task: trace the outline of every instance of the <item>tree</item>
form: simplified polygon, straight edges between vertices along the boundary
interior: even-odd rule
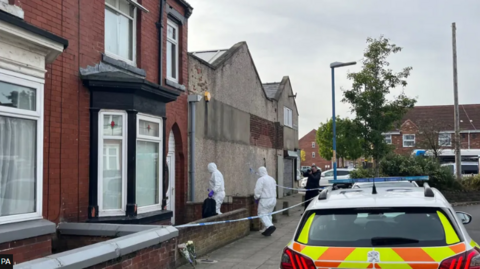
[[[338,117],[336,118],[337,152],[337,158],[340,159],[356,160],[362,156],[363,151],[361,147],[361,139],[354,123],[349,119],[342,119]],[[325,160],[331,160],[333,156],[333,124],[331,119],[319,126],[316,136],[316,141],[319,147],[319,153]]]
[[[426,150],[431,150],[435,158],[438,158],[439,155],[444,148],[449,147],[454,143],[453,140],[452,134],[442,134],[442,130],[451,130],[454,128],[450,125],[446,125],[440,122],[430,119],[425,119],[417,122],[418,128],[418,138],[416,144],[417,146]]]
[[[382,133],[390,131],[393,129],[395,123],[399,122],[409,109],[413,107],[417,100],[406,97],[404,92],[397,96],[392,100],[387,100],[387,96],[391,94],[391,90],[399,86],[405,87],[412,68],[408,67],[397,73],[388,68],[389,64],[386,57],[399,52],[403,49],[389,42],[390,40],[382,36],[378,39],[367,38],[367,45],[362,62],[362,70],[356,73],[349,73],[347,77],[353,81],[351,89],[344,92],[344,98],[342,101],[350,104],[351,110],[356,116],[354,123],[363,138],[363,147],[365,151],[366,157],[373,157],[375,166],[375,175],[378,176],[379,172],[379,163],[381,159],[393,150],[391,146],[385,143],[384,137]]]
[[[304,150],[301,150],[300,156],[301,154],[301,160],[302,162],[306,160],[306,154]]]

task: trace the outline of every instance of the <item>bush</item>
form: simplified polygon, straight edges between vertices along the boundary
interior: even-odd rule
[[[464,190],[469,191],[476,191],[480,190],[480,175],[475,175],[475,176],[462,179],[461,184]]]
[[[363,178],[373,178],[375,173],[374,174],[374,170],[370,168],[357,168],[350,173],[350,177],[354,179]]]
[[[380,163],[380,176],[390,177],[401,176],[429,176],[429,180],[428,182],[430,186],[443,190],[461,190],[465,188],[463,185],[458,182],[447,168],[441,167],[439,162],[435,158],[415,157],[392,154],[384,158]],[[351,174],[351,178],[364,178],[373,177],[374,173],[373,169],[365,169],[361,168],[352,173]],[[476,182],[470,181],[468,186],[472,188],[477,185],[480,190],[480,177]],[[418,182],[420,186],[424,182]]]

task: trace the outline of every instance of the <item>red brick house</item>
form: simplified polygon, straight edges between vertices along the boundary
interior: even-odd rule
[[[181,224],[187,197],[187,102],[188,58],[187,54],[188,20],[193,8],[184,0],[103,0],[87,1],[53,0],[0,0],[0,253],[15,253],[17,263],[41,257],[52,253],[52,241],[56,224],[64,222],[119,223],[149,224],[174,221]]]
[[[306,166],[311,166],[313,163],[323,171],[331,169],[333,168],[331,161],[326,160],[319,155],[318,146],[316,142],[316,131],[318,131],[314,129],[302,137],[299,141],[299,148],[305,152],[305,161],[301,161],[301,167]]]
[[[421,134],[429,131],[437,134],[437,145],[444,149],[453,149],[454,145],[453,141],[454,135],[454,105],[442,105],[440,106],[416,106],[407,113],[401,122],[400,126],[391,132],[384,134],[387,142],[395,146],[395,152],[399,154],[411,154],[413,150],[419,149],[420,144],[418,139],[425,139],[425,135]],[[480,105],[474,104],[459,106],[461,138],[461,149],[480,149],[480,128],[480,111]]]

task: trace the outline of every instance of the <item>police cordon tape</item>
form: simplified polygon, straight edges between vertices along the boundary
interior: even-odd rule
[[[324,189],[324,187],[320,188],[309,189],[301,188],[292,188],[284,186],[283,186],[276,184],[276,186],[282,188],[291,190],[302,191],[307,191],[322,190]]]
[[[196,223],[186,224],[174,226],[176,228],[194,227],[221,224],[236,222],[248,220],[251,220],[260,218],[264,216],[274,215],[283,212],[301,205],[314,199],[316,197],[313,197],[313,198],[287,208],[280,210],[272,212],[273,213],[259,215],[257,216],[253,216],[245,218],[237,219],[233,220],[219,221],[214,222]]]

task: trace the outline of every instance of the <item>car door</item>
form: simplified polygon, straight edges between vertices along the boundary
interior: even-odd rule
[[[327,181],[334,179],[333,178],[333,170],[328,170],[330,171],[326,171],[322,176],[320,180],[320,185],[321,187],[333,185]]]

